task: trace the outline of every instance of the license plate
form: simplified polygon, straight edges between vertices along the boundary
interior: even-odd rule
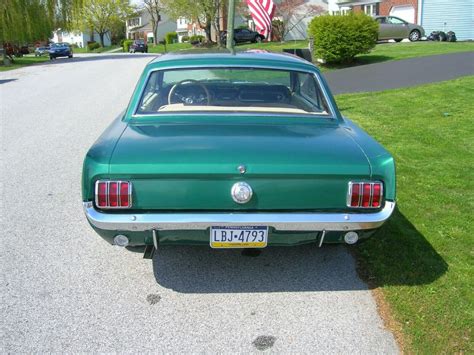
[[[268,232],[268,226],[245,226],[241,227],[231,226],[228,227],[214,226],[210,230],[210,244],[212,248],[263,248],[267,246]]]

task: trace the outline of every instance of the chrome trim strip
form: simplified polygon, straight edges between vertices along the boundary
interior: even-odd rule
[[[302,212],[288,213],[269,212],[255,213],[236,212],[232,213],[213,212],[207,213],[129,213],[125,214],[107,213],[96,210],[92,202],[88,201],[83,203],[84,210],[88,220],[95,227],[103,230],[124,231],[179,230],[205,230],[213,226],[232,226],[263,225],[275,228],[280,231],[344,231],[374,229],[380,227],[391,215],[395,207],[395,202],[386,201],[384,208],[376,212],[358,213],[306,213]]]
[[[157,251],[158,249],[158,241],[156,231],[155,229],[152,230],[153,242],[154,246]]]
[[[322,245],[325,237],[326,231],[327,230],[323,230],[322,233],[319,244],[319,249]]]

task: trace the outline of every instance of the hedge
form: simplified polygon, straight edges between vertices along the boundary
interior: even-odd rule
[[[130,46],[132,43],[133,45],[133,40],[127,40],[123,41],[123,52],[129,52]]]
[[[310,36],[314,38],[314,51],[315,57],[323,60],[328,63],[345,63],[353,61],[354,57],[359,54],[367,53],[375,46],[378,35],[378,23],[370,17],[362,13],[351,13],[347,15],[328,15],[318,16],[312,19],[309,25],[308,31]]]
[[[91,51],[97,49],[101,47],[99,43],[95,42],[89,42],[88,41],[87,46],[88,51]]]
[[[196,42],[203,42],[205,38],[205,36],[201,35],[192,35],[189,39],[189,40],[191,43]]]
[[[177,42],[178,38],[178,36],[176,32],[168,32],[167,34],[166,32],[165,39],[167,44],[171,44]]]

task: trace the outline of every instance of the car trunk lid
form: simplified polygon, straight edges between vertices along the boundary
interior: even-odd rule
[[[129,179],[133,184],[133,209],[170,210],[296,210],[342,209],[346,207],[347,182],[353,179],[366,179],[370,177],[370,167],[362,150],[346,133],[344,129],[336,124],[324,122],[308,124],[293,123],[255,123],[242,122],[209,124],[184,121],[177,123],[130,124],[126,129],[117,144],[111,160],[110,169],[111,178]],[[254,195],[247,204],[236,204],[230,195],[233,183],[245,181],[252,187]],[[239,172],[239,166],[245,167],[245,173]]]

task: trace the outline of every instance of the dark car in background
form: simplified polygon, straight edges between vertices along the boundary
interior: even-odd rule
[[[148,51],[148,47],[144,40],[134,40],[134,42],[130,45],[129,50],[130,53],[137,53],[135,52],[147,53]]]
[[[55,43],[50,46],[49,52],[49,56],[51,60],[60,57],[66,57],[71,58],[73,57],[73,53],[72,49],[69,45],[68,43]]]
[[[397,42],[399,42],[406,38],[407,38],[411,41],[417,41],[425,36],[425,32],[422,26],[407,22],[397,17],[391,16],[378,16],[374,18],[379,24],[379,29],[378,40],[386,40],[393,39]]]
[[[47,54],[49,54],[49,47],[41,46],[42,47],[37,47],[34,52],[35,56],[41,56]]]
[[[256,31],[252,31],[248,29],[234,29],[234,39],[233,44],[240,43],[250,42],[255,43],[260,42],[265,39],[265,37],[257,32]],[[222,31],[221,34],[221,41],[224,43],[228,42],[227,41],[227,31]]]

